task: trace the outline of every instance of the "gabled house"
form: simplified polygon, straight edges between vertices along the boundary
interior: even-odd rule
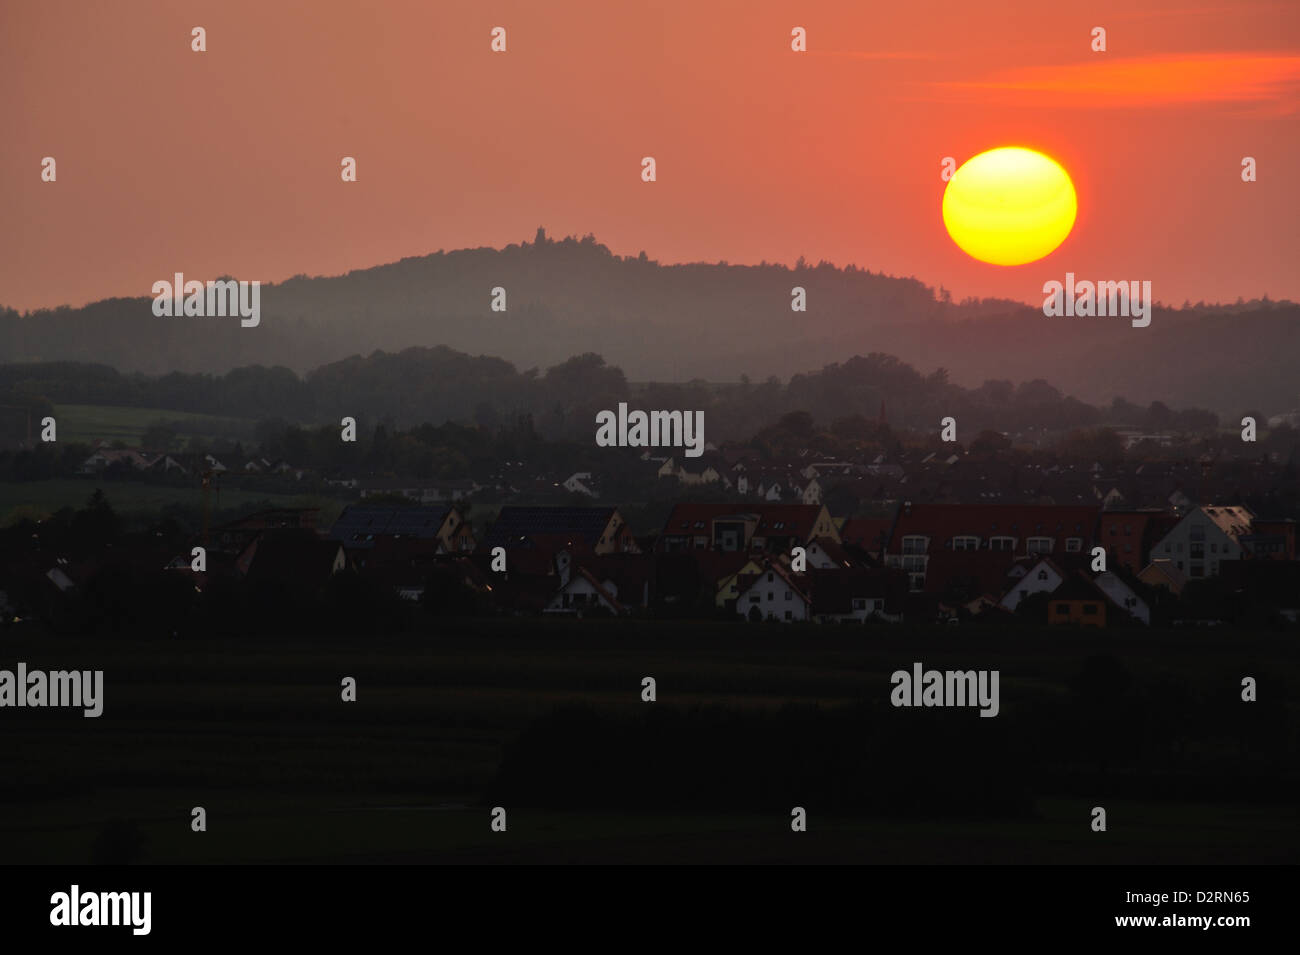
[[[1114,606],[1126,612],[1144,624],[1150,625],[1150,609],[1147,603],[1139,596],[1135,590],[1113,571],[1107,571],[1097,575],[1092,582],[1109,600]]]
[[[734,606],[739,597],[743,585],[747,586],[748,582],[762,573],[764,568],[764,561],[760,558],[737,555],[740,562],[738,566],[728,571],[715,581],[715,605],[720,608]]]
[[[591,472],[575,472],[562,483],[565,490],[594,498],[599,496],[595,488],[595,482]]]
[[[786,622],[810,619],[811,600],[802,584],[783,566],[777,561],[767,560],[758,574],[742,578],[737,588],[736,614],[750,621],[775,620]]]
[[[560,573],[560,585],[544,610],[548,613],[568,613],[580,615],[585,611],[600,609],[614,615],[622,615],[626,610],[614,594],[591,573],[581,566],[574,568],[566,565]]]
[[[1108,601],[1106,595],[1085,575],[1080,572],[1069,577],[1053,592],[1048,606],[1047,621],[1048,625],[1074,624],[1086,627],[1105,627]]]
[[[1174,527],[1159,540],[1152,549],[1152,558],[1160,557],[1170,559],[1178,571],[1183,572],[1189,580],[1218,575],[1221,561],[1241,559],[1246,554],[1242,539],[1251,536],[1254,515],[1244,506],[1216,506],[1192,507]]]
[[[1156,558],[1145,568],[1138,575],[1140,581],[1150,587],[1166,589],[1175,596],[1179,595],[1186,584],[1187,579],[1185,574],[1176,567],[1174,561],[1168,558]]]
[[[1067,574],[1048,557],[1026,562],[1024,572],[1015,579],[1004,593],[1000,602],[1001,606],[1014,612],[1022,600],[1037,593],[1054,593],[1067,578]]]
[[[548,612],[576,612],[600,606],[614,615],[648,608],[653,598],[654,556],[635,554],[581,555],[562,550],[555,557],[556,576],[559,582],[559,587],[546,608]]]
[[[839,542],[826,538],[815,538],[805,547],[808,569],[831,569],[840,570],[854,568],[858,564]]]

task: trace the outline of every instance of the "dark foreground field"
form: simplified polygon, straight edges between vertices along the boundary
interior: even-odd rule
[[[1281,863],[1298,859],[1296,690],[1300,655],[1287,638],[1216,631],[1181,634],[975,631],[519,620],[453,623],[422,637],[338,640],[96,641],[9,634],[0,637],[0,668],[104,669],[105,715],[24,709],[0,709],[0,862],[760,862],[775,861],[904,862]],[[916,662],[938,669],[999,669],[1002,713],[982,720],[973,709],[895,709],[889,705],[890,673]],[[1243,676],[1258,680],[1259,702],[1240,701]],[[790,831],[791,807],[807,809],[808,832]],[[491,807],[506,807],[507,832],[490,831]],[[357,703],[340,701],[342,678],[357,679]],[[207,809],[208,832],[190,831],[194,806]],[[1092,807],[1107,809],[1107,832],[1090,830]],[[645,676],[657,680],[658,702],[641,702]]]

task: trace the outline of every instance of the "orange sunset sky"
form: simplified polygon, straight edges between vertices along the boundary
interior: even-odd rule
[[[23,309],[150,293],[151,283],[174,274],[278,281],[295,274],[335,274],[437,250],[520,242],[542,225],[552,236],[592,233],[618,254],[646,253],[662,262],[830,260],[944,285],[956,296],[1002,296],[1040,304],[1042,283],[1072,270],[1081,278],[1151,280],[1155,299],[1171,304],[1268,296],[1299,300],[1300,3],[1208,0],[1049,2],[608,2],[374,2],[4,0],[0,12],[0,304]],[[1005,269],[972,261],[947,238],[940,214],[940,161],[1011,143],[1039,148],[1069,169],[1079,194],[1079,222],[1061,247],[1040,262]],[[649,154],[658,162],[658,182],[642,183],[639,160]],[[357,157],[359,182],[340,182],[341,157]],[[790,52],[793,26],[807,28],[809,53]],[[509,52],[491,53],[489,31],[507,28]],[[41,158],[57,158],[58,182],[40,182]],[[1259,181],[1241,182],[1242,156],[1257,158]],[[1090,30],[1107,28],[1108,52],[1090,52]],[[190,52],[190,29],[207,29],[208,52]]]

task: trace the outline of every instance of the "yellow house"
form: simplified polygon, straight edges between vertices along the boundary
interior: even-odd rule
[[[1048,624],[1072,624],[1087,627],[1105,627],[1108,598],[1091,580],[1081,574],[1066,579],[1050,596],[1047,619]]]

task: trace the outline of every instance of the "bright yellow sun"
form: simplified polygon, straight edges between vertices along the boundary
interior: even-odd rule
[[[942,206],[943,221],[954,242],[966,253],[983,262],[1006,266],[1023,264],[1043,258],[1060,245],[1070,233],[1077,215],[1077,198],[1070,176],[1060,164],[1040,152],[1021,147],[1000,147],[976,155],[955,171],[945,190]]]

